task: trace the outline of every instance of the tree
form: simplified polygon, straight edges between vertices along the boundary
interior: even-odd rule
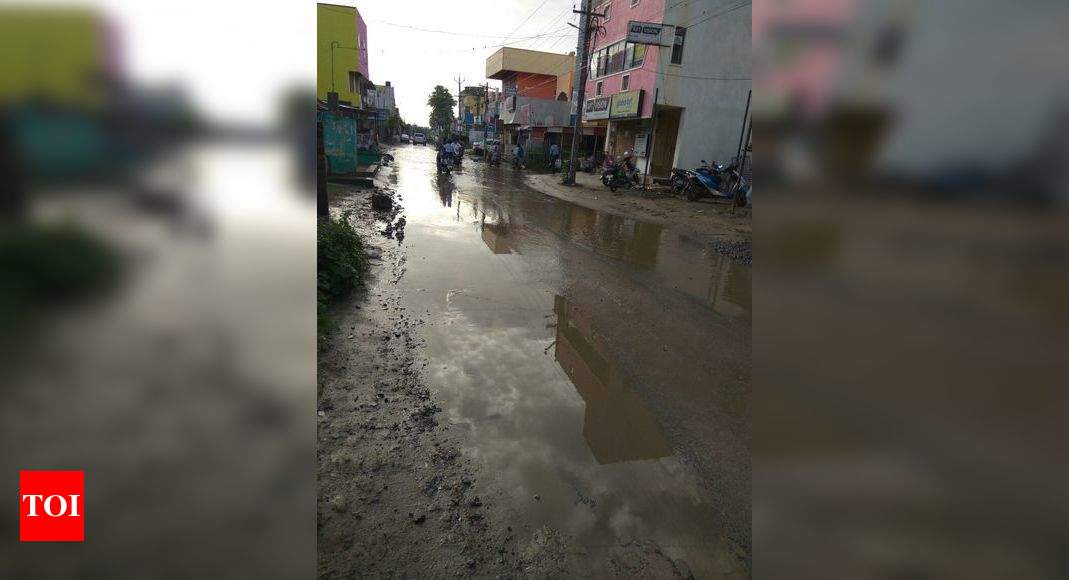
[[[397,109],[395,109],[387,120],[387,126],[391,135],[395,135],[404,132],[406,126]]]
[[[453,123],[454,119],[454,112],[456,101],[449,91],[442,85],[437,85],[428,98],[427,104],[432,109],[429,121],[432,129],[436,129],[443,135],[448,134]]]

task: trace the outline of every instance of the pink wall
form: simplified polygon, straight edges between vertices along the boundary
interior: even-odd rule
[[[368,55],[369,49],[367,43],[367,25],[358,11],[356,14],[357,33],[359,40],[359,45],[361,48],[358,52],[358,70],[364,77],[370,80],[369,69],[369,60]]]
[[[609,20],[600,20],[606,34],[598,36],[591,52],[595,51],[625,39],[629,21],[662,22],[665,5],[665,0],[642,0],[634,7],[630,6],[631,0],[610,0],[609,2],[595,3],[594,12],[604,13],[604,6],[612,4]],[[629,90],[643,89],[646,93],[643,98],[642,117],[652,117],[653,101],[657,78],[658,46],[649,46],[642,67],[607,76],[600,79],[588,79],[585,90],[587,100],[595,95],[596,82],[601,81],[603,85],[603,95],[609,95],[620,92],[623,75],[630,75]]]

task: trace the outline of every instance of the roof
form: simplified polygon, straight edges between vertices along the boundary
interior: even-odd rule
[[[563,54],[522,49],[510,47],[503,47],[486,59],[486,77],[498,80],[511,73],[519,72],[557,76],[562,74],[574,66],[575,60],[574,54]]]

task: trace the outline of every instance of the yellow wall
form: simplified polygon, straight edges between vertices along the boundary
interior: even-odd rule
[[[349,91],[349,71],[359,71],[358,62],[357,12],[355,8],[328,4],[317,4],[317,99],[326,100],[328,92],[337,92],[341,101],[349,101],[354,107],[362,106],[360,94]],[[332,73],[332,53],[333,51],[333,86],[331,77]],[[332,52],[332,42],[336,43]]]
[[[107,68],[105,34],[102,21],[89,10],[74,9],[0,8],[0,104],[43,98],[62,105],[91,107],[101,104],[106,93],[102,77]]]

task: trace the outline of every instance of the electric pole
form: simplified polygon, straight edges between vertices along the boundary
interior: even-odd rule
[[[578,29],[578,39],[576,55],[575,72],[572,78],[577,82],[576,113],[573,128],[573,135],[569,158],[569,168],[563,183],[570,185],[575,183],[575,178],[577,154],[581,141],[582,120],[585,96],[585,86],[587,75],[587,65],[589,61],[588,50],[588,36],[590,25],[591,0],[581,0],[580,10],[572,12],[580,13],[580,23]]]
[[[463,106],[463,96],[461,86],[465,79],[458,75],[455,79],[458,85],[458,121],[462,126],[463,122],[463,112],[462,114]]]

